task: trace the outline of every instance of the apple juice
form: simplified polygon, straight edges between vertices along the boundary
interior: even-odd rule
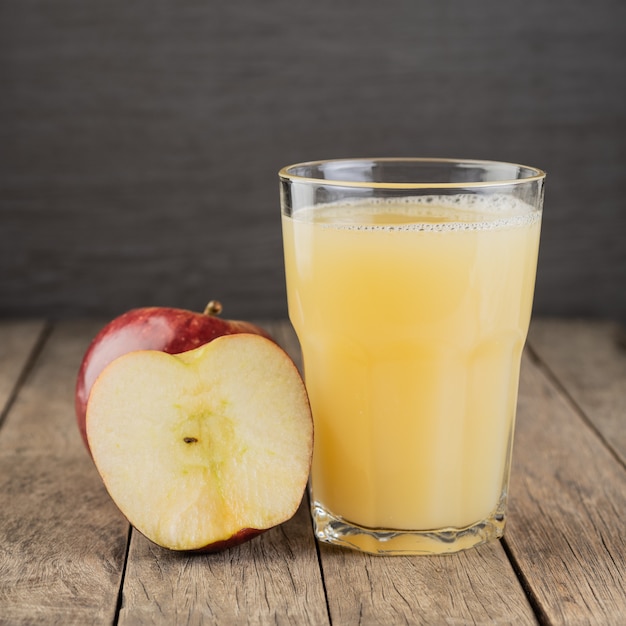
[[[504,502],[507,488],[521,355],[530,319],[540,232],[540,214],[513,197],[461,195],[354,201],[298,210],[291,217],[282,216],[290,317],[302,347],[305,379],[315,422],[315,441],[311,482],[312,502],[339,519],[371,529],[421,530],[466,527],[491,517]]]

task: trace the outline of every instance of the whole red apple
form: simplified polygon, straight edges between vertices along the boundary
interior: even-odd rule
[[[216,301],[211,301],[202,313],[182,309],[165,307],[144,307],[131,310],[114,319],[103,327],[91,343],[84,356],[78,372],[75,393],[75,407],[78,426],[82,438],[88,450],[89,448],[86,432],[86,408],[91,389],[95,381],[104,368],[115,359],[127,353],[139,350],[156,350],[171,354],[177,354],[191,350],[207,343],[220,336],[243,333],[257,334],[272,339],[264,329],[247,322],[223,319],[218,317],[223,307]]]

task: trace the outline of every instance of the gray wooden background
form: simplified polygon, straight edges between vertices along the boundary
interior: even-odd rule
[[[145,0],[0,0],[0,317],[45,315],[52,318],[116,314],[136,305],[159,304],[201,309],[209,298],[222,299],[227,317],[272,317],[286,315],[276,172],[283,164],[310,159],[361,156],[438,156],[512,160],[547,169],[548,181],[535,311],[542,314],[585,315],[626,319],[626,107],[625,103],[626,3],[622,0],[528,0],[522,4],[498,0],[388,0],[334,1],[241,0],[232,2]]]

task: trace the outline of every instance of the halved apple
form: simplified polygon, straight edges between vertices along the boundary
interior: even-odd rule
[[[240,543],[293,517],[300,503],[310,471],[313,440],[313,423],[303,380],[289,356],[275,343],[259,335],[239,334],[220,337],[198,348],[175,355],[149,350],[131,352],[116,359],[103,370],[92,388],[87,408],[87,435],[94,462],[112,499],[132,525],[152,541],[168,549],[215,551]]]

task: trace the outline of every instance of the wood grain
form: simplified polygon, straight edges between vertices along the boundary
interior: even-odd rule
[[[36,347],[43,338],[45,323],[39,320],[23,321],[14,321],[6,320],[0,322],[0,428],[9,403],[17,390],[17,386]]]
[[[98,322],[68,322],[56,325],[43,350],[29,371],[29,375],[18,395],[1,431],[0,450],[13,454],[23,454],[38,455],[42,452],[85,459],[85,453],[76,426],[74,412],[74,391],[77,371],[83,355],[89,343],[102,324]]]
[[[355,553],[331,546],[321,545],[321,557],[331,619],[334,624],[384,625],[393,624],[537,624],[534,614],[517,578],[500,544],[496,542],[460,554],[431,557],[381,557]]]
[[[127,541],[128,525],[109,498],[79,437],[75,422],[73,403],[73,385],[80,358],[97,326],[73,324],[55,328],[23,384],[0,431],[0,620],[1,624],[111,624],[114,618]]]
[[[182,623],[191,625],[220,624],[301,624],[322,625],[328,623],[326,603],[307,506],[303,504],[295,517],[281,526],[271,530],[242,545],[217,554],[201,555],[176,553],[159,548],[133,530],[119,623],[123,626]]]
[[[519,406],[511,485],[510,517],[505,539],[540,614],[549,624],[621,624],[626,613],[626,525],[626,470],[597,436],[577,409],[545,373],[543,364],[526,359],[522,369]],[[572,341],[571,334],[562,333],[561,342]]]
[[[460,554],[437,557],[374,557],[314,542],[306,500],[292,520],[238,547],[213,555],[181,554],[158,548],[130,528],[103,488],[75,427],[72,401],[75,375],[83,353],[100,322],[54,322],[48,335],[40,322],[0,322],[0,399],[9,405],[0,427],[0,624],[96,624],[101,625],[172,624],[471,624],[622,625],[626,619],[626,473],[620,446],[623,393],[623,357],[619,346],[620,330],[613,324],[538,319],[532,331],[529,351],[523,361],[508,524],[503,543],[495,542]],[[300,364],[300,354],[296,336],[287,322],[261,322]]]
[[[541,319],[532,325],[529,341],[531,347],[553,377],[626,466],[626,329],[615,322],[605,321]]]

